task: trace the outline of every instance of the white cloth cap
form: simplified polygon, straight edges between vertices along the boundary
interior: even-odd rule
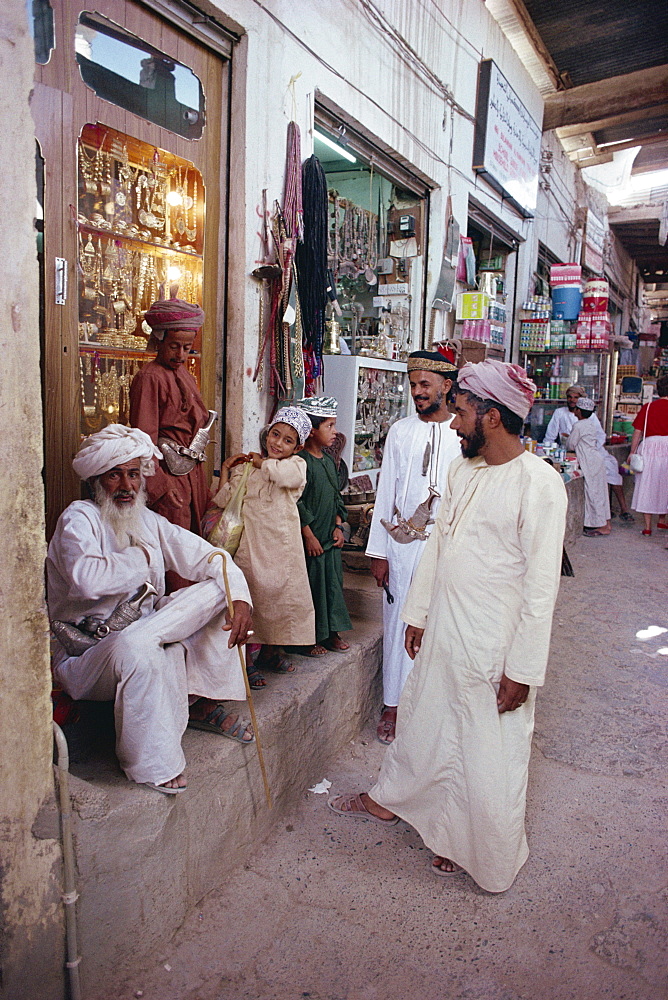
[[[273,426],[278,423],[284,423],[292,427],[298,434],[300,445],[303,446],[310,434],[312,429],[311,421],[305,412],[297,406],[287,406],[279,409],[267,427],[267,431]]]
[[[110,424],[101,430],[85,438],[72,462],[74,470],[81,479],[86,480],[103,474],[116,466],[140,458],[141,471],[144,476],[154,475],[155,469],[153,459],[162,459],[162,454],[152,441],[148,434],[139,429],[118,424]]]

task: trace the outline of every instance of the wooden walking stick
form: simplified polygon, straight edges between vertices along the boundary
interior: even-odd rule
[[[244,654],[240,645],[237,646],[249,706],[259,761],[268,807],[272,809],[272,802],[261,744],[259,730],[246,669]],[[215,556],[220,556],[222,560],[223,577],[230,618],[232,622],[234,618],[234,608],[231,595],[226,565],[227,554],[219,549],[210,554],[208,560],[209,564]]]

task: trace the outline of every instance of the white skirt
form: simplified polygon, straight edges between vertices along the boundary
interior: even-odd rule
[[[644,460],[644,469],[642,473],[636,474],[635,479],[633,498],[631,506],[636,511],[649,514],[666,514],[668,510],[668,435],[653,435],[643,440],[640,450]]]

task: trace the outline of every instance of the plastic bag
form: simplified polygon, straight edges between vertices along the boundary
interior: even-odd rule
[[[243,516],[243,502],[246,494],[248,478],[253,467],[252,462],[247,462],[244,467],[242,473],[226,507],[221,511],[214,508],[206,512],[202,521],[202,530],[205,538],[213,545],[226,551],[234,558],[240,543],[244,527]]]
[[[642,473],[644,468],[644,458],[641,452],[639,450],[629,456],[629,466],[634,473]]]

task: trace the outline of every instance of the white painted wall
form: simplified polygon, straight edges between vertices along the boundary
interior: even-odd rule
[[[256,210],[265,187],[270,201],[282,199],[287,124],[294,113],[302,133],[302,158],[312,154],[312,100],[318,90],[433,181],[435,188],[431,200],[428,290],[433,290],[437,279],[444,238],[446,197],[452,195],[454,212],[465,234],[469,193],[528,241],[519,253],[518,296],[524,291],[535,262],[535,223],[523,220],[482,180],[471,169],[474,127],[475,108],[479,61],[492,57],[536,120],[542,122],[542,97],[482,0],[436,0],[427,4],[395,0],[332,0],[328,4],[304,0],[216,0],[221,12],[245,28],[246,87],[244,116],[245,150],[241,158],[246,199],[243,230],[233,234],[234,252],[245,255],[245,274],[249,276],[261,254]],[[251,447],[268,410],[269,400],[260,395],[248,374],[255,366],[258,336],[259,290],[256,282],[246,276],[242,304],[228,330],[229,357],[235,373],[233,389],[243,392],[243,416],[231,421],[227,447]],[[464,114],[457,112],[446,99],[446,87]],[[455,319],[447,316],[449,330]]]

